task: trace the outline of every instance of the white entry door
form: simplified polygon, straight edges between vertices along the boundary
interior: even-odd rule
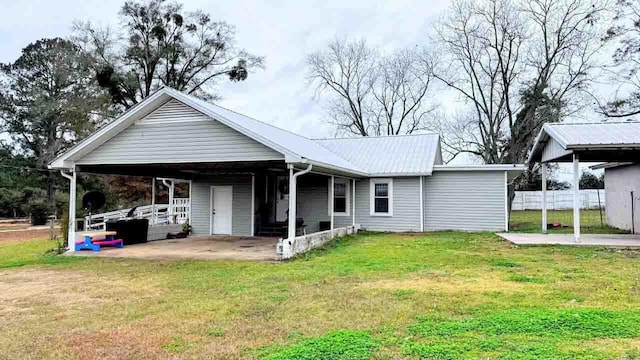
[[[210,197],[210,234],[232,234],[232,208],[233,186],[211,186]]]

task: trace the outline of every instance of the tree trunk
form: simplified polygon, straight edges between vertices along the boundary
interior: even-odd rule
[[[47,174],[47,196],[50,212],[49,210],[49,215],[57,213],[56,212],[56,207],[55,184],[56,176],[54,172],[50,171]]]

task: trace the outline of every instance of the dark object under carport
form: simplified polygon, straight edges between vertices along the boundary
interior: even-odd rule
[[[117,237],[123,240],[124,245],[127,245],[147,242],[148,228],[149,219],[132,219],[126,220],[111,221],[106,223],[106,231],[117,231]]]

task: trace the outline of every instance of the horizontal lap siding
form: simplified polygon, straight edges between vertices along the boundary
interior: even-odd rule
[[[210,187],[216,185],[223,186],[228,185],[233,186],[232,213],[232,235],[245,236],[251,235],[251,176],[247,176],[219,177],[204,178],[192,181],[192,226],[194,235],[208,235],[210,228]]]
[[[310,233],[319,231],[319,221],[330,221],[329,208],[328,204],[329,200],[328,193],[329,177],[324,176],[304,175],[297,178],[297,217],[303,218],[306,228],[307,233]]]
[[[370,216],[369,179],[364,179],[356,182],[356,223],[361,225],[363,229],[378,231],[403,232],[406,231],[420,231],[420,216],[419,177],[404,177],[400,178],[393,178],[393,217]],[[343,226],[351,224],[351,218],[344,218],[338,223],[334,223],[338,226]]]
[[[178,163],[275,160],[284,159],[281,154],[185,105],[178,108],[169,102],[140,121],[126,129],[79,160],[77,164],[121,164],[144,163]]]
[[[424,192],[425,230],[453,230],[476,231],[501,231],[505,229],[505,176],[504,172],[495,171],[491,172],[467,171],[457,172],[435,172],[430,176],[424,177]]]

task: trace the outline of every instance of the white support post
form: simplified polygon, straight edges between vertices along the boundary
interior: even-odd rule
[[[155,225],[156,221],[156,208],[155,203],[156,179],[154,176],[152,179],[152,195],[151,193],[152,198],[152,202],[151,213],[152,211],[151,218],[151,225]]]
[[[356,214],[355,216],[356,210],[355,204],[356,190],[356,183],[355,179],[352,179],[352,189],[351,193],[352,209],[351,208],[352,214],[352,226],[355,226],[356,220]]]
[[[68,229],[68,251],[72,252],[75,251],[75,240],[76,218],[76,194],[77,172],[74,166],[74,169],[69,180],[70,180],[69,203],[69,207],[68,222],[69,220]]]
[[[188,221],[187,221],[189,225],[192,225],[192,191],[193,181],[191,180],[189,180],[189,216]]]
[[[579,157],[575,152],[573,155],[573,204],[574,226],[574,238],[575,242],[580,242],[580,216],[579,181],[580,176],[579,171]]]
[[[294,177],[294,170],[292,165],[289,165],[289,202],[288,225],[288,241],[292,242],[295,237],[296,233],[296,195],[297,191],[296,184],[296,177]]]
[[[251,193],[251,217],[250,221],[251,225],[251,229],[250,232],[251,236],[254,236],[255,228],[255,176],[256,175],[252,174],[251,179],[252,184]]]
[[[420,212],[420,231],[424,233],[424,208],[423,187],[423,176],[420,176],[419,186],[420,186],[419,192]]]
[[[546,234],[548,230],[547,227],[548,222],[547,215],[547,195],[546,172],[547,170],[546,163],[542,162],[541,165],[541,179],[542,185],[541,183],[542,189],[542,207],[541,205],[542,213],[542,233]]]
[[[283,240],[282,253],[282,257],[286,259],[291,258],[293,255],[292,247],[296,236],[296,223],[297,211],[296,207],[297,203],[297,177],[309,173],[312,169],[312,165],[309,164],[307,168],[294,174],[294,168],[292,164],[288,164],[289,172],[289,205],[288,228],[288,236],[286,240]]]
[[[334,229],[334,197],[335,181],[335,177],[331,176],[330,188],[329,192],[330,202],[330,228],[332,232]]]
[[[508,208],[509,201],[508,180],[508,174],[506,170],[504,173],[504,208],[505,228],[505,232],[509,232],[509,206]]]
[[[169,192],[169,218],[172,223],[173,223],[173,217],[175,213],[174,209],[174,201],[175,185],[175,181],[171,179],[170,183]]]

